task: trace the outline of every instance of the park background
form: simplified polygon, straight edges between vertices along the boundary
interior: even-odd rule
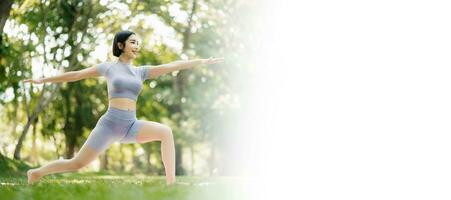
[[[1,195],[13,198],[30,197],[44,199],[50,195],[56,196],[62,191],[72,192],[72,199],[91,197],[110,199],[155,197],[173,199],[449,199],[451,183],[450,137],[451,127],[450,58],[451,35],[449,3],[445,1],[352,1],[292,1],[288,0],[236,1],[195,0],[185,1],[13,1],[9,13],[3,10],[9,1],[0,3],[2,35],[0,50],[0,150],[3,170]],[[81,69],[113,58],[110,52],[111,41],[115,32],[123,29],[134,30],[142,39],[142,48],[135,65],[147,64],[155,65],[178,60],[213,56],[225,58],[225,62],[214,66],[200,67],[147,81],[138,101],[138,118],[166,123],[173,128],[177,150],[177,176],[189,186],[164,187],[158,142],[139,145],[114,145],[94,163],[79,174],[50,176],[40,185],[26,187],[23,170],[61,157],[68,158],[74,155],[107,107],[106,84],[102,79],[91,79],[68,84],[34,85],[20,83],[21,79]]]
[[[240,133],[237,129],[240,114],[243,110],[244,96],[252,70],[250,54],[255,47],[250,46],[256,38],[252,33],[251,11],[255,1],[205,1],[201,0],[185,1],[114,1],[110,0],[92,1],[29,0],[15,1],[1,1],[0,76],[0,150],[2,175],[25,178],[26,168],[40,166],[55,159],[72,158],[83,144],[101,116],[109,108],[105,78],[93,78],[75,82],[58,84],[23,84],[22,79],[47,77],[65,72],[83,69],[101,63],[115,60],[111,50],[114,33],[123,30],[132,30],[140,39],[140,54],[134,62],[135,66],[164,64],[174,61],[213,57],[225,58],[225,62],[211,66],[199,66],[146,81],[137,103],[137,118],[166,124],[173,129],[176,147],[176,175],[190,177],[236,177],[245,175],[245,169],[237,165],[243,157],[239,149]],[[145,144],[114,144],[95,161],[80,171],[85,173],[142,175],[150,177],[164,177],[159,141]],[[12,193],[7,193],[13,198],[20,198]]]

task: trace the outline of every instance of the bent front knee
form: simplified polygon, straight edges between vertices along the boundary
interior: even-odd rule
[[[172,129],[168,126],[164,126],[163,131],[162,129],[163,133],[163,139],[168,140],[173,140],[173,134]]]

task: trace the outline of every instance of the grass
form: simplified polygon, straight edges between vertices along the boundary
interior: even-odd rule
[[[165,178],[162,176],[152,176],[119,174],[93,173],[65,173],[67,174],[50,175],[45,177],[35,184],[31,185],[27,184],[26,176],[0,176],[0,199],[33,199],[37,200],[42,199],[61,199],[68,200],[75,199],[117,200],[164,199],[176,200],[189,199],[197,200],[208,199],[213,199],[217,200],[226,199],[246,199],[246,189],[248,185],[244,179],[223,177],[208,178],[200,177],[177,177],[177,184],[166,187]]]
[[[0,176],[18,176],[23,175],[26,171],[27,170],[31,168],[31,167],[24,162],[23,161],[11,159],[4,156],[0,154]]]

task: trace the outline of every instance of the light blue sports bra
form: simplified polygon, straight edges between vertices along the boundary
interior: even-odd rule
[[[98,72],[100,76],[104,76],[107,81],[108,93],[109,99],[114,98],[129,98],[136,101],[140,92],[141,92],[144,81],[148,79],[150,68],[150,66],[135,67],[130,64],[123,63],[119,61],[113,62],[107,62],[99,64],[96,67]]]

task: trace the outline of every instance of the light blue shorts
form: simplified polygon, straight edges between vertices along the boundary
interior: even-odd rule
[[[95,127],[90,134],[86,142],[86,144],[95,149],[99,154],[105,150],[113,143],[117,141],[121,143],[137,143],[136,137],[141,126],[143,125],[144,121],[136,119],[136,111],[130,111],[109,107],[105,114],[99,119]]]

